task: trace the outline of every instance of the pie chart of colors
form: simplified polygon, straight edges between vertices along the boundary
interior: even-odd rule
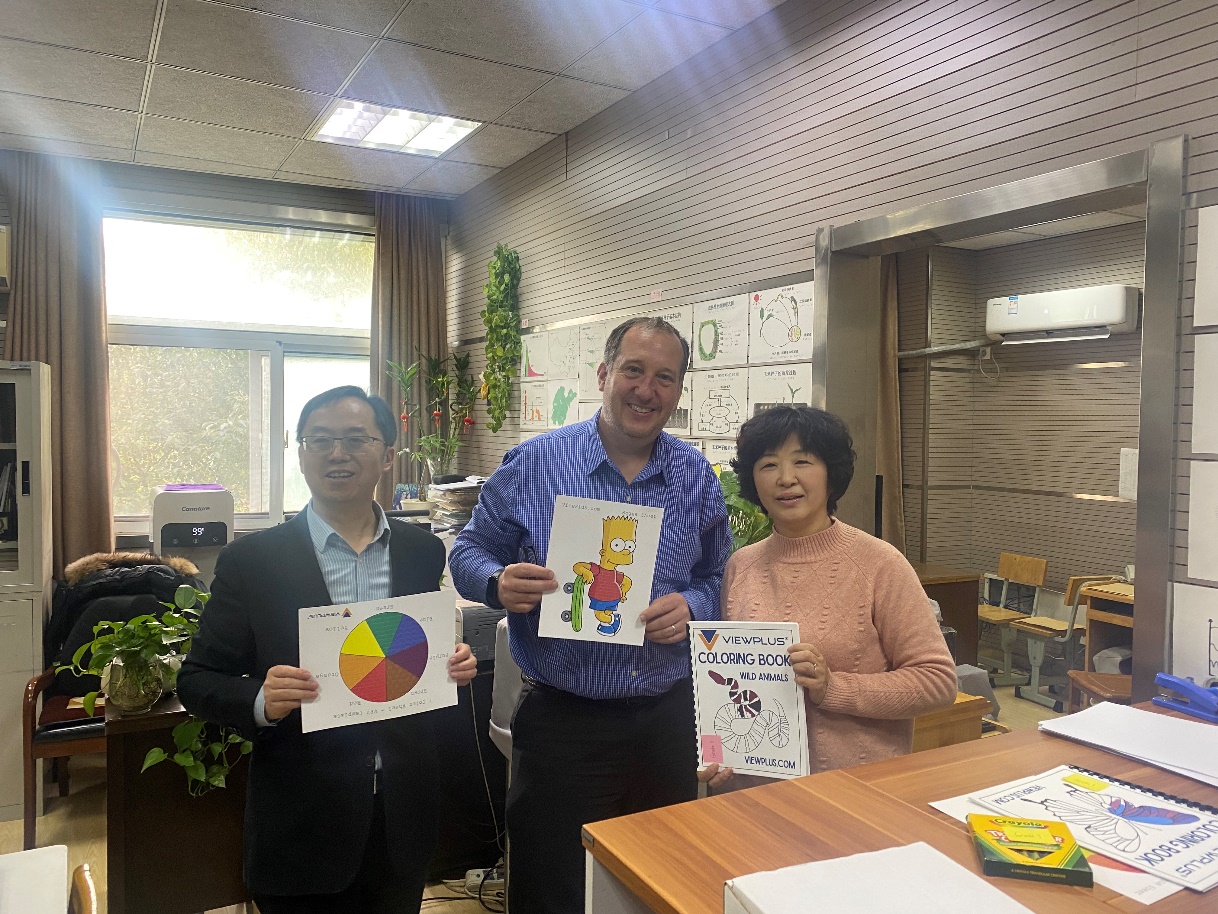
[[[358,624],[347,636],[340,649],[339,668],[342,679],[354,694],[367,701],[380,703],[391,702],[409,693],[421,678],[428,660],[428,645],[425,632],[412,617],[396,612],[383,612],[372,616]]]

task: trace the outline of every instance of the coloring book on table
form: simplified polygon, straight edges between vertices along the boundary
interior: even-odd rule
[[[809,774],[808,740],[805,707],[801,688],[796,684],[786,648],[799,640],[799,629],[795,622],[691,622],[689,626],[697,728],[697,745],[701,767],[716,762],[737,772],[779,778],[797,777]]]
[[[560,589],[542,597],[539,636],[607,643],[642,645],[646,628],[638,616],[649,606],[664,509],[638,505],[560,495],[556,499],[546,564],[555,573]]]
[[[1185,887],[1202,892],[1218,884],[1218,811],[1175,797],[1161,794],[1078,768],[1062,765],[1050,771],[991,790],[969,795],[972,800],[1003,815],[1031,818],[1054,819],[1067,823],[1079,845]]]

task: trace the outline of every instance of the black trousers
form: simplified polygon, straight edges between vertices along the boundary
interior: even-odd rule
[[[387,847],[384,811],[379,794],[375,800],[372,821],[361,864],[350,885],[339,893],[322,895],[278,896],[254,896],[260,914],[419,914],[426,878],[428,860],[391,860]],[[307,855],[311,849],[301,847],[301,853]]]
[[[509,840],[508,907],[515,914],[581,914],[584,909],[584,852],[580,831],[586,823],[695,799],[697,794],[694,709],[691,682],[686,679],[662,696],[636,699],[589,700],[547,687],[526,683],[512,722],[513,756],[506,811]]]

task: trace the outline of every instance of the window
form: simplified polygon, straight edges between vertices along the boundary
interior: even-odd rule
[[[280,521],[283,512],[301,509],[309,497],[296,463],[295,426],[300,408],[314,394],[343,383],[368,388],[373,245],[371,235],[267,225],[250,225],[113,213],[103,222],[110,349],[110,402],[115,515],[133,531],[145,529],[155,486],[175,482],[220,482],[230,490],[245,528]]]

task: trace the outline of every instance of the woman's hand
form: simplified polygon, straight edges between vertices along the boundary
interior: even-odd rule
[[[830,672],[822,654],[815,645],[807,643],[797,643],[789,646],[787,650],[797,684],[805,690],[810,700],[819,706],[826,696],[830,678]]]
[[[453,653],[448,660],[447,667],[449,678],[459,686],[468,684],[477,675],[477,660],[468,644],[463,642],[456,645]]]
[[[698,770],[697,775],[699,782],[707,784],[710,788],[715,789],[721,788],[730,782],[734,774],[733,769],[726,767],[721,768],[717,763],[712,763],[706,767]]]

